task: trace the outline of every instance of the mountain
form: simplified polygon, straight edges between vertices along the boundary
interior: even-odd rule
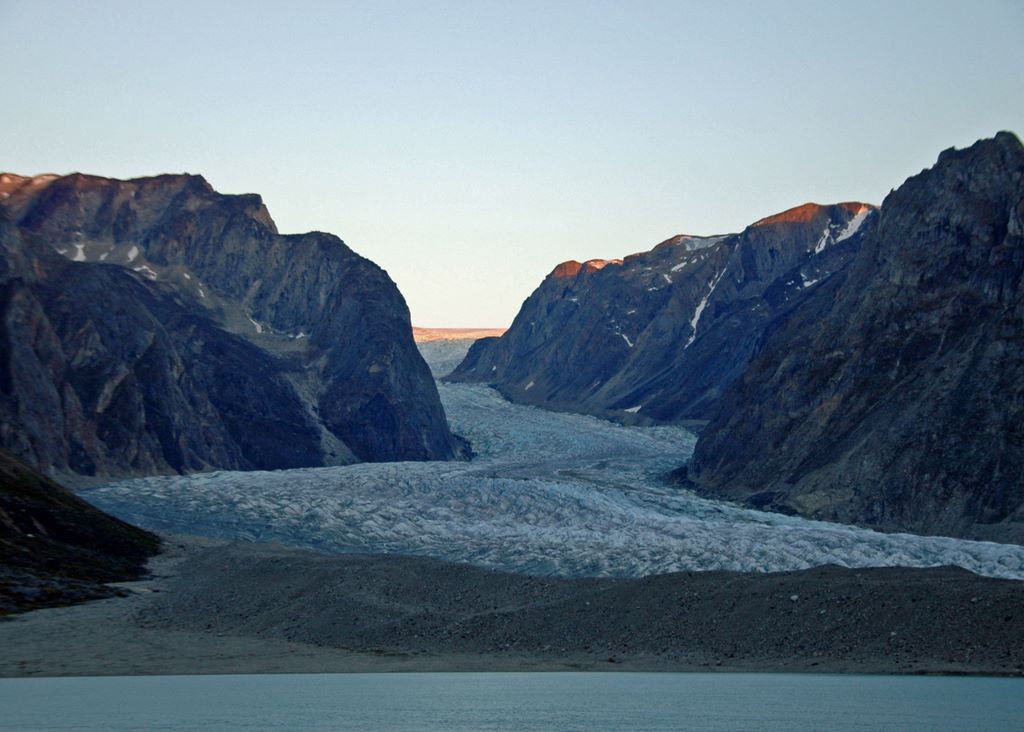
[[[0,615],[9,612],[112,595],[103,583],[133,579],[141,575],[147,558],[158,551],[159,541],[156,536],[108,516],[0,449]]]
[[[859,247],[861,226],[873,216],[874,207],[859,202],[827,206],[807,204],[761,220],[737,234],[710,237],[676,236],[643,253],[616,260],[569,261],[557,266],[523,305],[510,329],[502,337],[479,340],[449,379],[492,384],[513,401],[624,419],[649,418],[658,421],[704,420],[709,417],[725,386],[740,375],[770,325],[849,262]]]
[[[413,342],[407,306],[388,274],[329,234],[280,235],[258,195],[221,196],[199,175],[167,175],[123,181],[84,175],[24,177],[0,174],[0,312],[0,445],[52,475],[105,477],[214,469],[272,469],[365,461],[451,459],[461,448],[448,429],[433,378]]]
[[[878,214],[868,220],[860,249],[848,267],[820,285],[775,325],[757,356],[723,395],[698,443],[685,477],[701,492],[776,510],[881,528],[1024,543],[1024,209],[1024,148],[1014,135],[1005,132],[965,149],[943,151],[935,166],[911,178],[886,198]]]

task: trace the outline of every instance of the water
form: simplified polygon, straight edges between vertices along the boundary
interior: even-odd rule
[[[615,730],[786,731],[919,730],[961,732],[965,730],[1024,731],[1024,679],[745,674],[545,673],[388,674],[51,678],[0,680],[0,730],[100,732],[130,730],[265,730],[438,731],[537,730],[574,731]]]

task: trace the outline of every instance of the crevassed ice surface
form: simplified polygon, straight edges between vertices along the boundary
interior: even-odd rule
[[[599,419],[510,404],[491,388],[477,385],[438,385],[453,430],[470,439],[478,456],[470,462],[403,462],[265,472],[225,472],[128,480],[91,489],[83,495],[104,510],[151,529],[260,541],[271,541],[328,552],[356,552],[424,555],[510,571],[569,576],[598,575],[634,576],[683,570],[782,571],[833,563],[849,567],[958,565],[984,575],[1024,580],[1024,546],[886,533],[754,511],[698,497],[663,483],[663,476],[690,458],[696,436],[677,427],[625,427]]]

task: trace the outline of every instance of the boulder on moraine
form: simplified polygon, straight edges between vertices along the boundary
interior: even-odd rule
[[[407,305],[388,275],[331,234],[280,235],[258,195],[221,196],[199,175],[167,175],[123,181],[84,175],[24,177],[0,174],[0,313],[0,444],[48,473],[72,479],[214,469],[266,469],[339,464],[356,461],[450,459],[461,449],[449,430],[432,377],[413,341]]]
[[[779,322],[743,375],[730,386],[698,443],[686,478],[705,494],[744,501],[750,505],[891,530],[1024,542],[1024,185],[1024,149],[1015,135],[1005,132],[963,150],[942,152],[935,166],[911,178],[889,196],[868,223],[860,250],[849,267],[814,290]]]

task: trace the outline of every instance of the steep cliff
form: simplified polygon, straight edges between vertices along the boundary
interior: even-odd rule
[[[967,149],[942,152],[935,166],[910,179],[887,197],[878,214],[869,220],[860,250],[849,267],[814,290],[778,324],[744,374],[729,387],[699,441],[686,478],[703,492],[781,511],[884,528],[1024,542],[1024,180],[1024,149],[1013,134],[1002,133]]]
[[[858,202],[827,206],[808,204],[758,221],[739,234],[711,237],[676,236],[643,253],[612,261],[568,262],[558,265],[525,302],[511,328],[500,338],[479,340],[449,379],[491,383],[515,401],[627,419],[650,418],[657,421],[702,420],[708,417],[724,387],[742,372],[766,328],[799,300],[847,264],[858,247],[860,226],[872,216],[873,207]]]
[[[328,233],[280,236],[258,195],[219,195],[200,176],[174,175],[124,181],[80,175],[28,178],[0,175],[0,239],[5,257],[0,274],[3,319],[0,362],[0,444],[52,474],[106,476],[222,468],[279,468],[343,463],[357,460],[448,459],[456,452],[431,375],[413,343],[407,306],[387,274]]]

